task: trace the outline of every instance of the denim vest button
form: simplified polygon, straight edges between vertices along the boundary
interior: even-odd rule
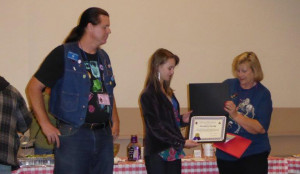
[[[85,108],[85,105],[83,105],[82,108]]]

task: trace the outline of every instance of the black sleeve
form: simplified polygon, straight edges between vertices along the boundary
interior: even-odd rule
[[[34,77],[35,77],[46,86],[51,88],[52,87],[53,87],[57,80],[63,75],[64,69],[64,46],[62,45],[60,45],[50,52],[50,53],[45,59],[42,63],[37,71],[34,75]]]

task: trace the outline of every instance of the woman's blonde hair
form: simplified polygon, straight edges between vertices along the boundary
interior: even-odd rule
[[[245,52],[241,54],[234,58],[232,65],[232,70],[233,76],[237,78],[237,72],[238,66],[242,64],[247,63],[253,72],[254,74],[254,81],[258,82],[262,81],[264,76],[263,73],[260,63],[258,58],[254,52]]]

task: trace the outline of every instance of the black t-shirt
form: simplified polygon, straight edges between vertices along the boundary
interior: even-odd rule
[[[64,70],[64,49],[63,45],[60,45],[50,52],[49,54],[42,63],[38,70],[35,74],[34,76],[41,82],[46,86],[52,88],[55,84],[58,79],[63,76]]]
[[[108,96],[105,87],[104,83],[103,70],[103,66],[101,62],[101,59],[97,57],[97,54],[89,54],[81,50],[81,56],[83,57],[84,61],[83,61],[89,76],[91,83],[89,98],[88,108],[85,122],[92,123],[96,123],[105,122],[109,119],[111,103],[110,105],[108,100],[107,102]],[[63,76],[64,70],[64,49],[63,44],[57,47],[47,56],[34,76],[46,86],[52,88],[55,84],[57,80]]]

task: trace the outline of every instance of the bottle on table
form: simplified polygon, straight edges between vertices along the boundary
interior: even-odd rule
[[[138,144],[138,140],[137,135],[131,135],[131,140],[127,147],[127,153],[128,161],[136,161],[141,159],[141,147],[139,143]]]

